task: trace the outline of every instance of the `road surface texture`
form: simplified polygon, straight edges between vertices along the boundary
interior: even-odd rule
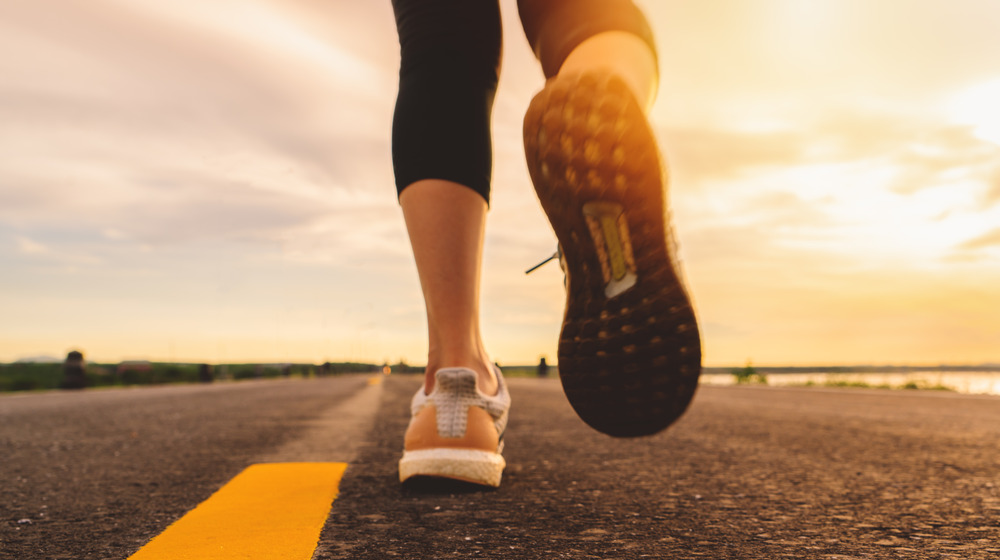
[[[555,380],[510,379],[514,401],[505,454],[509,464],[500,490],[483,491],[456,484],[398,485],[396,474],[410,398],[420,383],[416,377],[393,376],[374,386],[365,375],[328,378],[0,397],[0,559],[125,558],[252,463],[283,461],[338,461],[350,463],[314,557],[318,559],[415,558],[835,558],[1000,559],[1000,399],[933,392],[732,387],[701,387],[689,412],[664,434],[620,441],[594,432],[575,418]]]

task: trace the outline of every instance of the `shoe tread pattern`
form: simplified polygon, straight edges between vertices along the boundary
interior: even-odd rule
[[[586,74],[553,80],[532,102],[525,118],[524,133],[528,167],[541,203],[556,232],[564,256],[567,279],[567,305],[559,343],[559,370],[566,395],[579,416],[596,430],[618,437],[648,435],[661,431],[680,416],[693,398],[701,368],[701,346],[696,318],[682,279],[664,202],[665,177],[655,139],[643,113],[624,83],[617,79]],[[638,279],[637,285],[612,298],[606,297],[601,263],[582,211],[583,204],[593,201],[618,203],[624,208]]]

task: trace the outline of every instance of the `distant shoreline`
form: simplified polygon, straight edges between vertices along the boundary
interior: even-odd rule
[[[885,366],[870,365],[852,366],[752,366],[756,372],[769,375],[816,373],[843,373],[847,374],[874,373],[945,373],[954,372],[958,373],[977,372],[1000,372],[1000,364],[981,364],[977,365]],[[711,367],[703,367],[702,372],[706,374],[729,374],[735,369],[741,369],[746,366],[715,366]]]
[[[833,373],[903,373],[926,372],[1000,372],[1000,363],[987,363],[985,364],[959,365],[948,364],[934,365],[837,365],[815,366],[772,366],[751,364],[755,371],[768,374]],[[188,366],[206,363],[215,367],[255,365],[266,367],[297,366],[307,366],[321,367],[322,364],[292,361],[256,362],[201,362],[197,361],[123,360],[119,362],[108,362],[100,360],[92,363],[96,365],[112,366],[120,363],[146,363],[163,365]],[[0,362],[0,366],[11,366],[19,364],[61,364],[64,360],[48,357],[24,358],[10,362]],[[357,362],[325,362],[343,370],[345,365],[358,370],[379,370],[387,364],[380,364]],[[730,373],[735,369],[743,369],[747,364],[723,366],[702,366],[702,372],[708,374]],[[423,371],[424,365],[396,364],[389,364],[394,373],[400,370],[407,372]],[[537,364],[501,364],[502,369],[537,369]],[[550,363],[551,368],[558,364]]]

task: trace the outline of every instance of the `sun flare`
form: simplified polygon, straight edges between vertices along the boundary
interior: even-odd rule
[[[998,79],[975,86],[964,91],[953,98],[949,104],[948,108],[951,118],[956,122],[975,127],[975,135],[979,138],[1000,145],[1000,106],[997,102],[1000,97],[1000,79]]]

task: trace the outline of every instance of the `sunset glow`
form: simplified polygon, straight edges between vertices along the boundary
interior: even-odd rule
[[[424,361],[427,346],[422,300],[392,182],[389,142],[399,50],[389,1],[156,2],[152,0],[56,3],[40,0],[0,5],[0,362],[81,348],[91,360],[292,361]],[[1000,64],[996,59],[1000,3],[977,0],[796,1],[641,0],[659,42],[661,83],[651,118],[670,168],[672,211],[703,334],[706,364],[916,364],[1000,362]],[[530,187],[521,144],[521,117],[543,78],[519,27],[514,0],[501,0],[505,28],[503,69],[494,114],[494,191],[487,233],[482,319],[488,350],[503,364],[554,362],[564,294],[558,265],[524,276],[523,271],[552,253],[556,243]]]
[[[1000,145],[1000,102],[1000,80],[995,80],[974,87],[961,93],[954,98],[949,107],[952,117],[959,123],[973,126],[976,137]]]

